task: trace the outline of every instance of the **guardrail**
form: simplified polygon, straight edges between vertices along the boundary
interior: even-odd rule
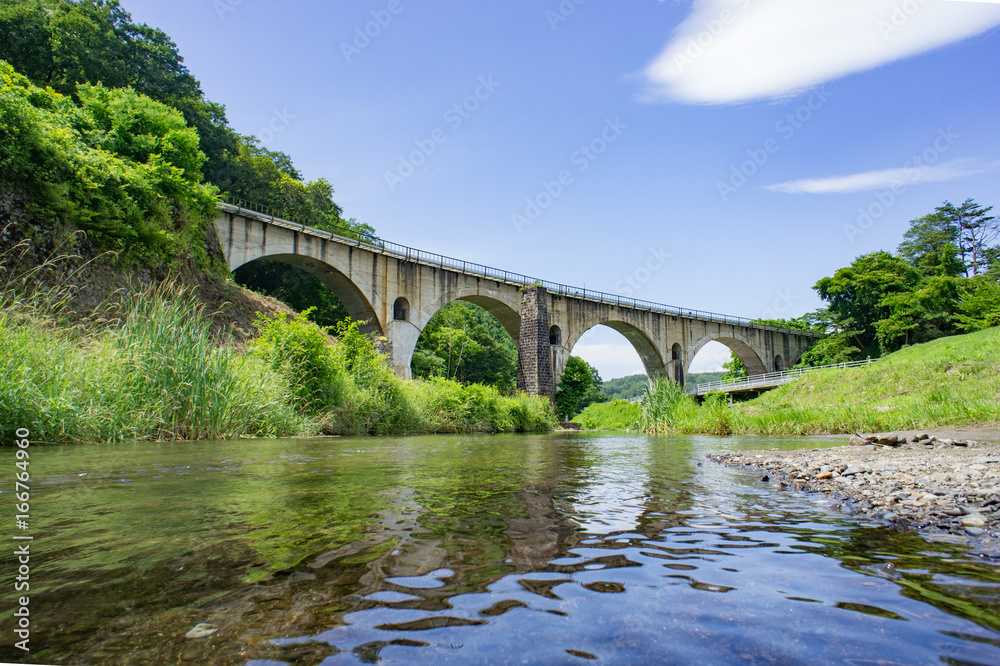
[[[789,383],[805,374],[817,370],[832,368],[847,368],[863,366],[872,362],[877,359],[867,359],[862,361],[849,362],[804,368],[754,375],[746,377],[702,383],[686,388],[686,392],[692,395],[704,395],[713,391],[726,392],[732,392],[762,388],[771,388]]]
[[[743,326],[752,326],[758,329],[792,333],[819,338],[824,336],[819,333],[755,324],[752,319],[678,307],[566,285],[429,252],[390,242],[374,236],[362,239],[345,236],[334,231],[320,229],[276,216],[270,209],[257,210],[241,200],[232,200],[238,203],[220,202],[217,206],[224,211],[259,220],[269,224],[358,247],[377,253],[396,257],[403,260],[438,268],[447,269],[473,276],[485,278],[517,286],[541,286],[556,295],[580,298],[590,301],[668,314],[675,316]]]

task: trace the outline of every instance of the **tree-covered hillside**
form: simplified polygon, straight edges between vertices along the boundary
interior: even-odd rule
[[[211,204],[219,195],[251,201],[313,226],[355,235],[371,235],[371,228],[343,218],[341,208],[332,200],[333,188],[323,177],[306,183],[287,155],[263,148],[257,138],[236,132],[227,122],[224,106],[206,99],[197,80],[188,71],[174,43],[162,31],[133,21],[116,0],[0,0],[0,60],[5,61],[0,101],[5,131],[0,143],[0,183],[7,194],[25,199],[28,212],[36,222],[51,226],[61,224],[87,231],[101,249],[128,250],[126,258],[147,260],[160,254],[197,251],[194,237],[212,211]]]

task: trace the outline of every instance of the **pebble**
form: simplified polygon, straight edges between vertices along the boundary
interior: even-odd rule
[[[219,628],[215,625],[204,623],[199,623],[185,634],[185,638],[192,639],[203,638],[217,632]]]
[[[721,464],[752,468],[762,480],[771,480],[776,488],[824,492],[838,499],[843,510],[866,515],[901,529],[913,528],[963,536],[979,552],[1000,558],[1000,447],[986,442],[951,440],[920,434],[914,443],[906,444],[907,438],[896,435],[897,447],[890,444],[892,436],[852,436],[848,446],[792,451],[752,451],[710,455],[710,459]],[[875,441],[884,441],[888,446],[876,446]],[[924,442],[940,448],[927,448]]]

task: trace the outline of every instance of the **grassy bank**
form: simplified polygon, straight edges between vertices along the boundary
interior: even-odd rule
[[[0,436],[9,443],[18,427],[28,427],[34,441],[53,443],[107,442],[129,440],[210,439],[307,435],[322,432],[344,434],[541,431],[554,427],[552,411],[545,399],[503,395],[493,388],[445,381],[406,382],[395,377],[371,339],[358,333],[356,324],[343,326],[335,340],[305,318],[282,315],[260,318],[260,335],[243,350],[213,333],[198,301],[184,290],[165,286],[128,297],[119,307],[114,318],[102,325],[61,326],[51,306],[0,292]]]
[[[992,424],[1000,422],[1000,327],[969,334],[949,337],[903,349],[865,367],[819,370],[748,402],[729,405],[725,395],[709,396],[701,405],[682,393],[673,382],[657,382],[643,399],[639,420],[643,429],[652,432],[727,434],[786,434],[797,435],[905,430],[948,425]],[[620,406],[603,414],[584,412],[575,420],[589,428],[612,429],[614,421],[621,420],[626,408]]]

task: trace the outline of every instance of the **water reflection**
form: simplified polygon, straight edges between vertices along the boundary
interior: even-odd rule
[[[46,649],[31,656],[40,661],[255,663],[570,663],[595,659],[615,663],[819,663],[1000,663],[1000,570],[968,559],[960,545],[932,542],[846,519],[817,497],[773,490],[747,473],[700,462],[717,449],[760,444],[741,440],[573,435],[569,436],[432,438],[136,446],[115,451],[73,450],[45,453],[41,552],[47,573],[33,601]],[[220,628],[207,639],[185,640],[183,634],[200,622]]]

